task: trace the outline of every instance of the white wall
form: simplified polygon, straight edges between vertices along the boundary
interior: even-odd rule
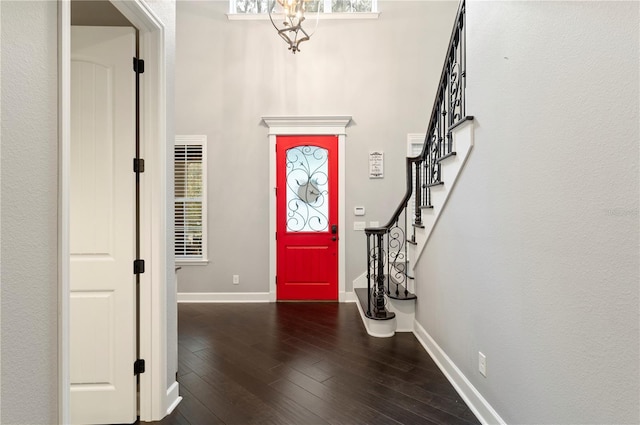
[[[1,62],[2,146],[1,169],[1,253],[2,259],[1,282],[2,313],[1,318],[1,422],[8,424],[32,424],[57,423],[57,365],[57,159],[57,3],[49,1],[3,1],[0,20],[2,33]]]
[[[639,415],[639,202],[639,4],[635,2],[470,2],[467,7],[468,113],[476,117],[475,147],[416,270],[418,286],[417,319],[508,424],[639,423]],[[487,356],[488,377],[478,374],[478,350]]]
[[[376,20],[323,20],[311,40],[301,45],[301,52],[293,56],[268,21],[228,21],[226,2],[180,1],[177,6],[176,127],[177,134],[207,134],[209,143],[209,225],[210,263],[206,266],[182,267],[179,284],[181,292],[269,292],[269,214],[269,163],[267,129],[261,125],[261,116],[269,115],[352,115],[355,123],[346,131],[346,199],[347,223],[341,223],[341,237],[346,239],[346,289],[351,291],[351,282],[366,269],[364,232],[353,231],[353,206],[367,207],[366,221],[387,221],[403,195],[407,133],[425,131],[458,2],[380,1],[381,16]],[[379,149],[385,151],[385,179],[373,181],[368,178],[368,152]],[[232,285],[232,274],[240,274],[240,286]]]

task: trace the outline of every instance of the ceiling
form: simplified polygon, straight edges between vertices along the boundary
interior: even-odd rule
[[[133,26],[116,8],[109,0],[71,0],[71,24],[82,26]]]

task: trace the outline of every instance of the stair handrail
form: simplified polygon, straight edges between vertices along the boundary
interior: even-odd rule
[[[398,225],[401,213],[405,212],[405,223],[408,204],[415,186],[415,216],[412,223],[416,226],[421,226],[421,209],[424,199],[426,207],[431,205],[430,186],[440,184],[440,160],[447,156],[456,154],[452,152],[451,129],[465,121],[465,103],[464,92],[466,80],[466,60],[465,56],[466,42],[464,30],[465,0],[460,0],[441,75],[421,153],[415,157],[406,157],[406,191],[398,206],[385,226],[364,228],[367,239],[367,281],[369,291],[367,316],[373,317],[384,312],[384,280],[389,278],[384,276],[384,256],[390,255],[388,246],[386,251],[383,243],[384,235],[389,233],[391,229]],[[387,295],[389,292],[389,281],[387,280]],[[442,146],[445,136],[448,143]],[[405,294],[408,293],[405,281]],[[407,278],[406,267],[403,272]],[[372,276],[375,281],[372,288]],[[373,304],[374,312],[370,312]],[[405,225],[405,237],[407,232]]]
[[[458,42],[465,43],[464,32],[465,0],[461,0],[458,9],[454,23],[454,27],[449,41],[448,48],[440,78],[438,87],[438,91],[435,97],[431,115],[425,138],[425,142],[422,150],[420,154],[413,158],[425,158],[428,151],[428,137],[435,128],[440,111],[439,106],[447,89],[446,79],[450,75],[448,65],[453,58],[458,47]],[[460,72],[461,80],[466,77],[466,59],[463,52],[462,58],[463,62],[460,66]],[[464,96],[459,101],[461,108],[461,113],[453,116],[458,116],[460,121],[464,118],[465,107]],[[460,92],[464,94],[464,85],[460,85]],[[455,119],[451,119],[451,126],[457,122]],[[461,48],[464,52],[466,46],[462,45]]]
[[[415,224],[421,225],[421,206],[431,206],[431,196],[430,187],[435,185],[442,184],[440,161],[449,155],[454,155],[451,136],[451,130],[471,117],[466,117],[465,87],[466,81],[465,0],[461,0],[456,15],[435,98],[421,153],[412,159],[422,159],[423,173],[421,180],[421,184],[416,186],[417,195],[415,204],[416,214]],[[446,139],[446,143],[441,143]]]
[[[383,226],[366,228],[365,231],[376,233],[389,228],[397,221],[405,206],[413,193],[413,175],[411,165],[423,161],[427,160],[429,150],[434,140],[429,138],[436,127],[438,116],[441,112],[439,106],[441,103],[447,88],[446,80],[449,74],[447,66],[455,51],[456,47],[456,41],[462,40],[464,24],[465,4],[465,0],[461,0],[458,9],[454,23],[454,28],[450,37],[449,44],[439,83],[438,90],[434,102],[430,119],[421,153],[413,157],[406,157],[406,170],[407,186],[405,194],[402,198],[398,206],[387,223]],[[455,114],[460,117],[459,121],[464,120],[464,100],[460,99],[462,114]],[[460,74],[463,79],[466,75],[466,71],[463,67]],[[457,121],[450,124],[457,125]],[[463,91],[464,86],[461,86],[461,91]]]
[[[407,171],[406,176],[407,180],[406,184],[407,186],[405,194],[400,202],[398,206],[392,215],[390,220],[383,226],[365,228],[365,232],[369,231],[370,233],[375,234],[379,232],[383,232],[387,230],[393,226],[397,221],[405,207],[410,198],[413,193],[412,177],[411,166],[411,162],[416,159],[421,159],[417,157],[415,158],[407,157],[406,159]]]

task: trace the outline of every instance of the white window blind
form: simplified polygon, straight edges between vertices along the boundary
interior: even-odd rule
[[[175,217],[174,221],[175,235],[175,253],[176,261],[207,261],[207,234],[206,230],[207,224],[206,175],[206,136],[176,136],[174,155],[175,195]]]

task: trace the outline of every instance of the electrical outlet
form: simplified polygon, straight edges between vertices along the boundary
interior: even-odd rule
[[[487,367],[487,362],[486,357],[482,352],[478,352],[478,357],[479,361],[478,365],[479,369],[479,371],[485,378],[487,375],[486,369]]]
[[[233,284],[235,285],[239,284],[240,280],[239,279],[239,275],[233,275]]]

